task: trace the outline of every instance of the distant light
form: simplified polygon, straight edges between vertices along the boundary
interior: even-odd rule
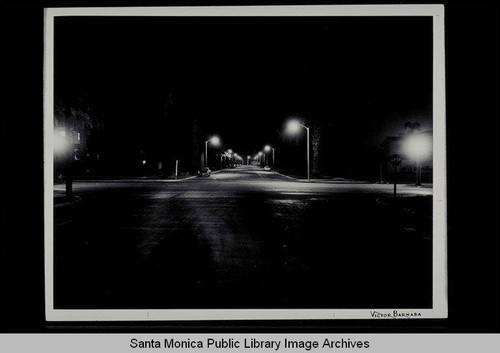
[[[301,125],[297,120],[290,120],[287,125],[287,132],[291,134],[295,134],[299,132]]]
[[[252,157],[249,155],[248,154],[247,159],[250,159]]]
[[[231,154],[233,153],[232,149],[228,149],[227,151],[230,155]]]
[[[405,151],[408,156],[413,159],[421,159],[429,156],[431,149],[431,141],[429,137],[425,135],[421,134],[416,134],[408,137],[405,143]]]
[[[267,145],[264,147],[264,149],[267,153],[268,152],[271,150],[271,146]]]
[[[260,151],[258,154],[258,156],[262,156],[263,154],[264,153]]]
[[[145,165],[146,164],[146,160],[142,160],[142,164]]]
[[[213,144],[211,145],[218,146],[220,144],[220,140],[219,137],[215,136],[211,138],[210,141]]]

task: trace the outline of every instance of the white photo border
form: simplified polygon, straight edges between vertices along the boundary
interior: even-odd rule
[[[230,320],[294,320],[349,319],[374,319],[394,316],[395,312],[410,318],[439,319],[448,318],[447,271],[446,141],[445,71],[444,5],[315,5],[311,6],[240,6],[218,7],[155,7],[45,8],[44,37],[44,90],[43,94],[44,106],[43,110],[44,118],[44,187],[45,313],[47,321],[171,321]],[[234,17],[259,17],[313,16],[317,17],[424,16],[433,17],[433,248],[433,277],[432,284],[433,292],[432,309],[232,309],[100,310],[63,310],[54,308],[54,271],[53,258],[54,254],[53,223],[53,167],[54,53],[54,19],[61,16],[74,16],[187,17],[191,16]],[[376,317],[371,313],[375,310],[384,315]]]

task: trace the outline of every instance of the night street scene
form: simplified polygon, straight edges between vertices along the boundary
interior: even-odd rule
[[[433,290],[433,159],[433,32],[431,17],[100,17],[56,17],[54,28],[54,259],[54,309],[69,309],[332,308],[339,309],[396,308],[432,308]]]

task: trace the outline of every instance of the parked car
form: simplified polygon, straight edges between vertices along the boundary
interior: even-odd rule
[[[207,177],[211,175],[211,170],[207,167],[202,167],[198,172],[198,177],[200,177],[207,176]]]
[[[267,166],[266,166],[262,169],[265,171],[270,171],[271,169],[271,167]]]

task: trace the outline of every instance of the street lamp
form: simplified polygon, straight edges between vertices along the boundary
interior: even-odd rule
[[[258,152],[259,160],[259,164],[263,163],[262,162],[262,156],[264,156],[264,166],[265,164],[265,154],[261,151]]]
[[[61,159],[63,171],[65,179],[66,197],[73,197],[72,188],[72,165],[75,158],[75,149],[74,134],[75,132],[64,127],[55,133],[54,140],[54,156],[57,162],[58,154],[61,154]]]
[[[310,136],[309,138],[310,131],[309,133],[309,128],[300,123],[296,120],[292,120],[288,122],[287,127],[287,132],[291,134],[296,134],[299,132],[300,128],[301,127],[305,128],[307,132],[307,180],[310,181],[310,162],[309,141]]]
[[[205,141],[205,167],[208,167],[208,144],[210,141],[212,145],[217,146],[220,144],[220,139],[216,135]]]
[[[415,160],[416,164],[416,168],[417,176],[416,185],[421,185],[421,163],[424,158],[428,156],[431,150],[431,144],[427,136],[420,134],[416,134],[408,137],[406,141],[405,146],[406,153],[410,158]]]
[[[273,169],[275,166],[275,149],[269,145],[266,145],[264,148],[265,151],[268,152],[271,150],[272,150],[272,154],[273,160],[272,158],[273,164],[272,162]]]
[[[68,143],[66,141],[66,131],[64,130],[60,130],[58,134],[55,134],[54,139],[54,150],[56,153],[60,153],[65,152],[68,147]]]
[[[251,164],[250,163],[250,159],[251,157],[249,154],[247,157],[247,165]]]

